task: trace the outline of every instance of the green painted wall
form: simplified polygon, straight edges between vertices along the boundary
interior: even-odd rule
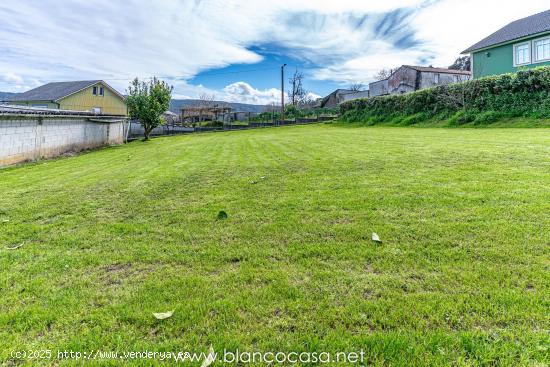
[[[550,61],[529,64],[518,67],[514,67],[514,61],[513,48],[514,44],[530,41],[543,37],[545,35],[537,35],[537,36],[512,43],[504,45],[498,46],[473,53],[473,75],[474,79],[486,76],[496,75],[516,72],[521,69],[550,65]]]

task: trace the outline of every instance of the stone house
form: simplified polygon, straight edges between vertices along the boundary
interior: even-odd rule
[[[445,85],[462,82],[469,80],[472,74],[468,71],[456,70],[444,68],[427,67],[404,65],[394,71],[389,78],[369,84],[370,96],[375,96],[393,94],[402,94],[440,85]]]

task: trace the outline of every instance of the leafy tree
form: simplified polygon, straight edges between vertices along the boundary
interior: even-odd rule
[[[463,57],[458,57],[455,61],[450,67],[449,65],[449,69],[457,70],[470,71],[471,69],[471,60],[470,56],[461,56]]]
[[[296,118],[303,117],[303,113],[298,107],[291,104],[287,106],[285,110],[285,117],[292,118]]]
[[[144,129],[144,140],[148,140],[152,130],[158,126],[163,124],[164,120],[162,116],[164,112],[168,110],[171,98],[171,93],[174,88],[165,82],[153,77],[149,82],[139,81],[137,77],[130,84],[127,91],[128,95],[126,102],[130,117],[139,120]]]

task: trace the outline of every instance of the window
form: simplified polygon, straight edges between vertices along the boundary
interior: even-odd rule
[[[535,61],[540,61],[549,60],[550,58],[550,38],[545,38],[547,39],[543,39],[534,41]]]
[[[528,64],[531,62],[530,51],[530,43],[522,43],[524,44],[519,44],[514,47],[514,65],[516,66],[521,65]]]
[[[94,96],[97,95],[97,88],[98,87],[94,86],[92,92],[92,93]]]
[[[440,82],[440,74],[435,74],[434,79],[435,84],[439,84]]]
[[[100,96],[104,96],[104,87],[100,87],[99,90],[99,94]]]

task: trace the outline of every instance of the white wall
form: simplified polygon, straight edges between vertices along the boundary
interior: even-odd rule
[[[365,98],[369,98],[370,95],[368,90],[366,91],[354,91],[356,92],[342,94],[342,101],[340,102],[343,102],[351,100]]]
[[[44,158],[54,157],[70,151],[78,151],[107,145],[122,144],[124,140],[124,128],[125,122],[121,120],[115,122],[108,120],[103,121],[96,119],[92,120],[88,117],[70,116],[57,116],[53,117],[36,115],[0,115],[0,166]]]

